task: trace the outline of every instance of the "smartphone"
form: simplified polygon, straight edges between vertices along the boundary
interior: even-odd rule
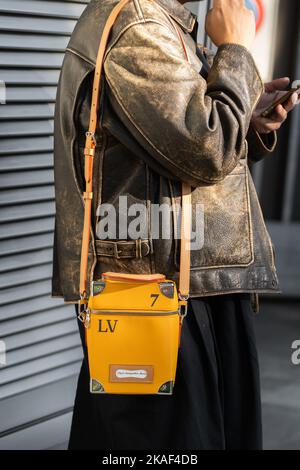
[[[300,93],[300,81],[294,81],[292,85],[291,89],[277,100],[270,105],[267,109],[262,112],[261,117],[267,118],[270,117],[275,110],[278,105],[286,103],[293,93],[297,92],[298,89]]]

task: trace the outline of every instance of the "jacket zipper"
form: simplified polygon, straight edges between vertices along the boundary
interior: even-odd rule
[[[106,310],[92,309],[88,311],[91,314],[102,315],[117,315],[138,316],[164,316],[179,315],[179,311],[158,311],[152,312],[138,311],[132,311],[128,312],[128,311]]]

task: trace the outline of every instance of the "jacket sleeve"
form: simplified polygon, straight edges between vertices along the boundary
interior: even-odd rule
[[[172,176],[195,186],[205,183],[212,184],[222,180],[234,169],[245,150],[245,141],[253,111],[264,90],[262,81],[251,54],[245,47],[235,44],[226,44],[219,47],[206,83],[193,65],[187,62],[179,38],[171,27],[151,21],[131,25],[121,36],[116,43],[109,49],[105,58],[104,67],[108,88],[109,99],[115,112],[137,140],[158,163],[168,170]]]
[[[247,135],[248,149],[248,155],[249,163],[253,164],[262,160],[264,157],[273,153],[276,147],[277,143],[277,133],[278,132],[274,131],[268,134],[259,134],[250,124],[249,130]]]
[[[250,123],[250,126],[246,138],[248,145],[248,153],[249,163],[253,164],[262,160],[264,157],[273,153],[276,147],[277,143],[277,133],[278,132],[274,131],[268,134],[261,134],[256,131]],[[199,43],[198,46],[202,51],[206,58],[210,66],[212,66],[215,54],[211,49],[205,47]]]

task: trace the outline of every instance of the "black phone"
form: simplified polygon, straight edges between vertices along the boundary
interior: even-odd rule
[[[267,118],[270,117],[275,110],[278,105],[286,103],[292,95],[294,93],[298,91],[298,89],[300,94],[300,81],[294,81],[292,85],[291,89],[288,91],[277,100],[274,102],[267,108],[261,113],[261,117]]]

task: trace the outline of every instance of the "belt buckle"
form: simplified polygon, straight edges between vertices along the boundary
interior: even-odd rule
[[[136,239],[135,242],[135,257],[138,259],[142,259],[142,258],[147,256],[149,253],[153,253],[152,245],[151,244],[152,240],[142,239]],[[143,246],[145,246],[146,244],[146,251],[143,255]]]

